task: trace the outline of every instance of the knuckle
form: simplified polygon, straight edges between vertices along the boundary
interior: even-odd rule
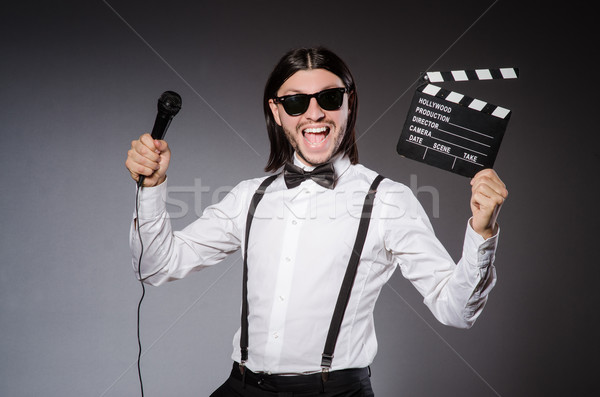
[[[149,175],[149,169],[138,163],[136,169],[138,174],[145,175],[145,176]]]

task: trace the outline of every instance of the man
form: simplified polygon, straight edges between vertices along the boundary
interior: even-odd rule
[[[397,266],[424,297],[424,301],[438,320],[447,325],[468,329],[479,315],[495,282],[494,257],[498,232],[496,221],[500,207],[509,192],[493,170],[483,170],[472,179],[471,217],[467,226],[462,258],[456,265],[434,235],[426,214],[410,190],[401,184],[385,179],[376,187],[377,174],[359,164],[354,130],[359,96],[353,78],[344,62],[326,48],[294,49],[284,55],[271,74],[265,88],[264,107],[271,149],[266,171],[285,170],[273,177],[242,181],[219,203],[208,207],[200,218],[180,232],[172,232],[165,208],[166,180],[170,151],[165,141],[155,141],[147,134],[132,142],[126,165],[135,181],[143,174],[145,179],[140,198],[139,219],[133,221],[131,240],[135,268],[145,282],[155,285],[184,277],[189,273],[217,263],[241,247],[245,258],[241,329],[234,336],[233,367],[230,377],[212,396],[279,396],[283,395],[372,396],[368,367],[373,361],[377,348],[372,313],[378,294]],[[140,228],[144,249],[142,268],[137,269],[140,244],[135,227]],[[357,268],[346,283],[347,269],[352,267],[354,257]],[[349,297],[340,292],[343,283],[350,290]],[[341,324],[337,330],[331,318],[337,318]]]

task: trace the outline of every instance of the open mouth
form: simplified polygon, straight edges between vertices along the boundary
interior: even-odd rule
[[[324,141],[327,137],[331,128],[323,126],[324,127],[311,128],[307,128],[301,131],[306,142],[311,145],[314,146],[318,145]]]

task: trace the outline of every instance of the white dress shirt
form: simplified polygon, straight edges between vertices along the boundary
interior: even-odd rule
[[[338,156],[334,161],[337,181],[334,190],[323,188],[309,179],[294,189],[286,189],[282,174],[270,185],[256,211],[249,238],[248,255],[249,352],[247,366],[250,370],[277,373],[303,373],[320,371],[321,356],[338,294],[355,239],[365,195],[377,174],[361,165],[351,165],[347,158]],[[363,367],[371,364],[377,351],[373,314],[374,305],[381,290],[397,266],[423,296],[424,302],[440,322],[456,327],[469,328],[481,312],[496,278],[493,263],[498,235],[485,240],[467,224],[462,259],[456,265],[435,235],[427,216],[409,188],[385,178],[378,188],[369,228],[356,277],[335,350],[332,370]],[[144,247],[141,275],[146,282],[155,285],[185,277],[189,273],[217,263],[244,246],[246,219],[250,200],[264,177],[241,182],[219,203],[206,208],[201,217],[181,231],[173,232],[166,209],[166,182],[154,188],[143,188],[140,194],[139,220]],[[136,275],[140,245],[133,222],[130,241]],[[240,361],[239,328],[233,339],[233,360]],[[296,165],[303,166],[296,158]]]

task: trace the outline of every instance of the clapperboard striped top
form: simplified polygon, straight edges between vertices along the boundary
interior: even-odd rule
[[[426,94],[452,102],[462,106],[465,106],[471,109],[503,119],[509,118],[510,110],[481,100],[481,99],[472,98],[454,91],[450,91],[432,84],[428,84],[423,87],[422,92]]]
[[[428,82],[434,83],[456,81],[484,80],[507,79],[516,79],[519,75],[519,68],[497,68],[495,69],[459,70],[440,72],[426,72],[426,78]]]
[[[419,88],[423,93],[455,103],[483,113],[488,114],[503,119],[508,118],[511,112],[510,110],[496,105],[491,104],[481,100],[474,98],[430,84],[427,84]]]
[[[435,83],[457,81],[488,80],[517,79],[519,76],[519,68],[509,68],[481,69],[426,72],[423,78],[426,83]],[[510,110],[484,101],[466,96],[457,92],[447,90],[431,84],[425,84],[420,90],[424,93],[443,99],[503,119],[507,119],[510,115]]]

